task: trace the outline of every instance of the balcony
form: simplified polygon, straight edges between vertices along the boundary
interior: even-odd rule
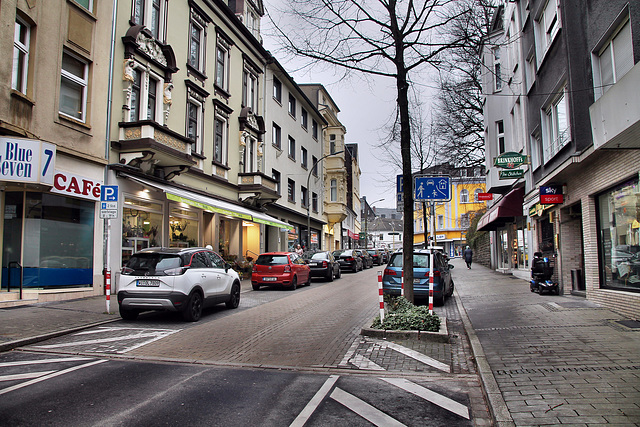
[[[120,123],[120,137],[119,141],[112,143],[112,147],[118,151],[120,163],[139,168],[144,172],[169,180],[178,174],[184,172],[197,164],[197,158],[192,153],[192,142],[183,136],[174,132],[163,126],[151,121],[140,121],[128,123]]]
[[[589,108],[594,149],[635,149],[640,148],[640,98],[637,94],[637,89],[640,85],[640,63],[638,63],[603,95]]]
[[[347,209],[346,205],[340,202],[330,202],[324,201],[324,213],[327,220],[329,229],[333,228],[333,225],[341,222],[347,218]]]
[[[239,199],[245,204],[256,208],[260,208],[266,205],[274,202],[281,197],[277,192],[277,181],[259,172],[253,172],[249,173],[238,173]]]

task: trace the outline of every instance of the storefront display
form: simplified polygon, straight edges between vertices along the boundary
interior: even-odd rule
[[[597,199],[599,228],[600,264],[602,281],[601,286],[609,288],[621,288],[640,291],[640,188],[637,179],[633,179],[599,195]]]
[[[163,220],[162,205],[160,204],[138,199],[126,198],[124,205],[122,217],[122,265],[126,264],[131,255],[136,252],[149,247],[156,247],[163,246],[162,241],[162,226]]]
[[[198,214],[193,211],[178,207],[171,207],[169,221],[169,231],[170,235],[169,242],[169,247],[178,247],[182,248],[189,247],[193,247],[198,245],[199,228]]]

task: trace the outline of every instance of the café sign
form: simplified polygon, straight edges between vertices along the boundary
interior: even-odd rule
[[[506,169],[514,169],[523,164],[527,163],[527,156],[516,152],[507,152],[502,154],[494,159],[494,165],[501,168]]]

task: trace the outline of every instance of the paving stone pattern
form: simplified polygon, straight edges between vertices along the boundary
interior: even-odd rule
[[[518,426],[560,425],[640,425],[640,330],[626,327],[619,323],[625,317],[578,297],[531,294],[527,281],[503,275],[474,264],[471,270],[464,268],[454,269],[454,277],[460,297],[472,323],[514,424]]]

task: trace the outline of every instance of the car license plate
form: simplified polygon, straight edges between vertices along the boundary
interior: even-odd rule
[[[309,266],[314,267],[319,266],[319,263],[309,263]]]
[[[421,280],[420,278],[414,278],[414,284],[419,284]]]
[[[265,277],[264,276],[263,281],[276,281],[276,278],[274,277]]]
[[[141,287],[159,287],[160,285],[160,280],[152,280],[147,279],[143,280],[137,280],[136,286]]]

